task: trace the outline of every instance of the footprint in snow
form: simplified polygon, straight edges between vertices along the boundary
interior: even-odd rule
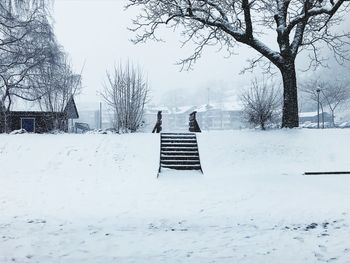
[[[328,262],[332,262],[337,260],[339,258],[333,257],[331,258],[330,258],[326,261]]]
[[[27,223],[32,224],[45,224],[46,222],[46,220],[38,219],[31,219],[33,220],[28,220]]]
[[[324,256],[322,254],[315,252],[314,251],[314,256],[315,256],[317,260],[322,261],[324,261]]]
[[[322,245],[318,245],[318,246],[322,252],[326,252],[327,251],[327,247]]]
[[[300,237],[294,237],[293,239],[300,241],[302,243],[304,243],[304,238]]]

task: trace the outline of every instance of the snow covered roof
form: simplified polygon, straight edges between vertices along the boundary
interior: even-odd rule
[[[24,111],[37,112],[41,112],[42,110],[39,105],[38,101],[30,101],[22,100],[16,99],[18,100],[14,100],[12,105],[11,106],[11,111]]]
[[[173,113],[178,114],[186,113],[190,113],[197,107],[193,106],[183,106],[181,107],[177,107],[172,110]]]
[[[45,111],[41,108],[38,100],[34,101],[29,101],[21,99],[17,99],[15,100],[14,100],[10,110],[14,112],[42,112]],[[67,104],[66,109],[64,110],[69,110],[69,112],[68,112],[71,117],[76,118],[78,117],[78,112],[73,98],[71,98]]]
[[[66,112],[69,119],[78,119],[79,117],[78,111],[74,100],[73,95],[69,100],[64,110],[64,112]]]
[[[303,112],[299,113],[299,117],[305,118],[306,117],[314,117],[318,115],[317,112],[318,111],[313,111],[315,112]],[[328,112],[324,111],[324,114],[329,114]],[[322,112],[319,113],[322,114]]]
[[[212,110],[231,111],[241,111],[242,109],[243,108],[239,105],[231,102],[226,102],[222,103],[214,103],[202,105],[196,108],[195,110],[198,112],[204,112]]]
[[[145,108],[145,113],[148,114],[157,114],[158,111],[162,111],[163,114],[170,114],[171,112],[170,108],[169,108],[165,106],[158,106],[152,105]]]

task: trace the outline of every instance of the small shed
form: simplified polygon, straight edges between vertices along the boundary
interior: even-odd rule
[[[55,112],[35,110],[27,111],[18,111],[2,112],[0,120],[0,131],[3,132],[8,131],[10,132],[15,130],[24,129],[28,132],[33,133],[44,133],[49,132],[55,130],[60,130],[68,133],[69,120],[77,119],[79,116],[77,108],[73,97],[71,97],[66,106],[62,112]]]

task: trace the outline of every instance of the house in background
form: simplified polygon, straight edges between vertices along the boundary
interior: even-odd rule
[[[225,102],[223,103],[214,103],[198,106],[187,106],[172,108],[161,106],[148,106],[145,112],[145,116],[146,130],[152,130],[157,120],[157,112],[162,110],[162,125],[163,131],[187,131],[189,126],[189,116],[193,111],[197,111],[197,122],[202,130],[224,130],[245,128],[247,126],[243,119],[243,115],[241,107],[238,104],[230,102]]]
[[[90,129],[109,129],[114,127],[114,113],[112,109],[107,105],[103,102],[101,108],[99,102],[84,101],[84,102],[79,101],[78,105],[79,109],[79,119],[75,122],[83,123],[88,125]]]
[[[214,103],[203,105],[195,109],[197,112],[197,121],[202,130],[224,130],[237,129],[241,129],[246,127],[246,123],[244,123],[243,119],[243,115],[242,108],[237,104],[235,104],[228,102],[224,103]]]
[[[73,97],[71,97],[66,106],[62,112],[56,112],[42,111],[38,105],[38,103],[33,103],[29,106],[28,103],[24,103],[16,107],[9,112],[4,112],[0,113],[0,132],[11,131],[23,129],[30,133],[44,133],[49,132],[55,130],[60,130],[65,132],[69,131],[70,120],[79,118],[78,111]]]
[[[300,124],[307,123],[317,123],[318,121],[318,116],[317,112],[302,112],[300,113],[299,114],[299,122]],[[332,121],[332,115],[327,112],[320,112],[319,116],[319,120],[322,124],[322,122],[327,123],[331,123]]]

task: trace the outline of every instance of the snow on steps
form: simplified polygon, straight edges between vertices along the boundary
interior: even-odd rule
[[[199,155],[197,140],[195,133],[161,133],[161,143],[160,166],[159,171],[172,169],[173,170],[193,170],[202,171]]]

